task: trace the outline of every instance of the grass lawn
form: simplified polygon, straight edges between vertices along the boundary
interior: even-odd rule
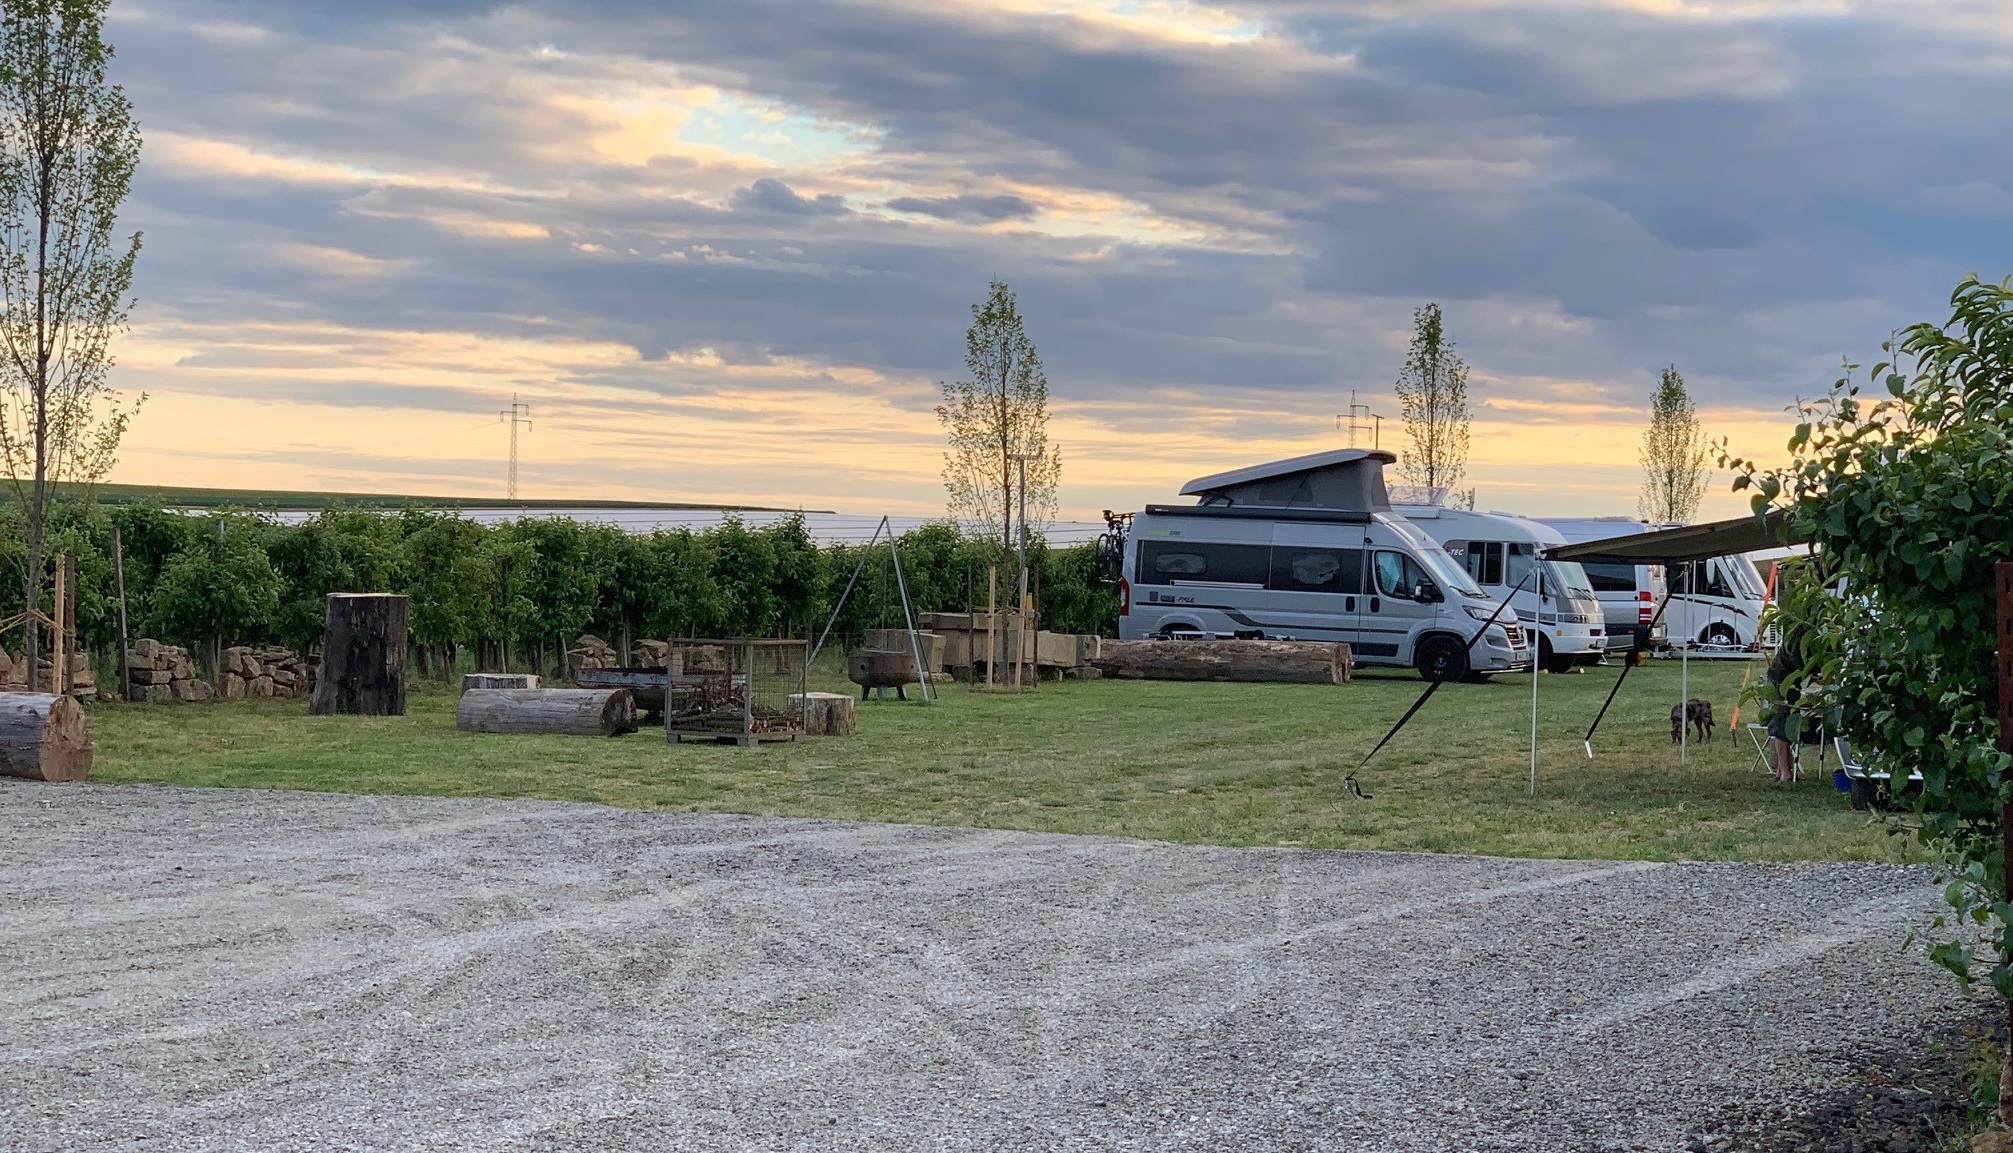
[[[1726,731],[1746,665],[1697,662],[1691,668],[1692,693],[1712,700],[1722,731],[1682,764],[1669,738],[1668,710],[1679,694],[1677,664],[1660,661],[1631,674],[1587,761],[1579,741],[1620,668],[1541,678],[1539,789],[1528,794],[1529,677],[1444,688],[1358,778],[1371,798],[1352,797],[1342,780],[1422,689],[1412,675],[1367,673],[1348,686],[1189,684],[1110,681],[1054,683],[1023,695],[978,694],[947,685],[936,704],[863,702],[857,735],[751,749],[667,744],[659,731],[611,739],[463,734],[454,729],[452,690],[416,685],[406,718],[312,718],[298,700],[156,707],[105,705],[92,710],[97,781],[590,801],[630,807],[838,818],[1130,836],[1177,841],[1639,859],[1907,859],[1908,846],[1849,808],[1827,779],[1780,787],[1758,770],[1746,734]],[[848,687],[823,669],[813,687]]]

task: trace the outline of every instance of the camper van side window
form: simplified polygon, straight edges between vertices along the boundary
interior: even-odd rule
[[[1186,582],[1200,582],[1265,585],[1268,573],[1269,550],[1265,546],[1166,542],[1145,542],[1142,547],[1140,583],[1162,585]]]
[[[1467,542],[1466,551],[1467,569],[1478,584],[1501,586],[1504,582],[1504,546],[1502,542],[1477,542]]]
[[[1636,570],[1634,565],[1604,563],[1584,563],[1583,567],[1595,592],[1601,592],[1634,594],[1637,590]]]
[[[1410,599],[1421,584],[1428,583],[1428,578],[1422,568],[1408,556],[1397,552],[1379,551],[1375,553],[1376,580],[1379,592],[1386,596]]]
[[[1343,550],[1288,547],[1274,547],[1272,555],[1271,589],[1278,591],[1356,594],[1361,592],[1362,553],[1358,550]]]

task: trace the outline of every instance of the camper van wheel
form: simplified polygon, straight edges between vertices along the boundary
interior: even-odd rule
[[[1548,638],[1539,636],[1539,666],[1548,673],[1561,674],[1568,672],[1574,667],[1572,657],[1556,655]]]
[[[1707,630],[1704,639],[1704,643],[1711,646],[1732,647],[1738,647],[1740,643],[1738,635],[1731,627],[1722,623],[1716,623]]]
[[[1427,638],[1420,645],[1416,659],[1416,667],[1421,676],[1429,680],[1459,681],[1466,676],[1468,669],[1466,649],[1459,640],[1449,636],[1440,635]]]

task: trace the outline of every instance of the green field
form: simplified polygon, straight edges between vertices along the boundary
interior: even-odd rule
[[[406,718],[310,718],[302,701],[93,709],[98,781],[576,800],[632,807],[838,818],[1130,836],[1188,842],[1644,859],[1905,859],[1908,846],[1851,809],[1825,778],[1782,787],[1758,770],[1746,736],[1725,731],[1746,666],[1693,664],[1692,693],[1712,699],[1722,732],[1681,764],[1667,724],[1680,671],[1665,661],[1634,672],[1603,727],[1590,763],[1579,740],[1619,669],[1541,678],[1539,787],[1528,793],[1529,678],[1446,687],[1358,778],[1369,798],[1353,797],[1342,780],[1423,687],[1410,675],[1366,673],[1346,687],[1112,682],[1054,683],[1021,695],[979,694],[947,685],[937,703],[864,702],[857,735],[751,749],[667,744],[659,731],[605,739],[474,735],[453,729],[453,693],[439,686],[416,687]],[[827,671],[813,687],[847,688]]]

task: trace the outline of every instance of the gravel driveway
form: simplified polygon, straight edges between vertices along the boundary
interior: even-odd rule
[[[1378,1151],[1684,1149],[1690,1133],[1724,1115],[1802,1099],[1849,1072],[1855,1056],[1973,1018],[1948,979],[1896,950],[1904,924],[1935,904],[1925,871],[1883,866],[1662,865],[1206,847],[989,831],[633,812],[585,805],[0,783],[0,1147],[9,1150],[575,1150],[1338,1149]]]

